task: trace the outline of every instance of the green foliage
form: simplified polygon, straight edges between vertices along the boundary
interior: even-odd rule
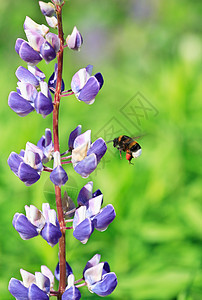
[[[148,118],[142,118],[140,129],[148,134],[139,141],[143,150],[142,156],[129,166],[124,157],[120,160],[118,151],[109,143],[105,164],[89,179],[94,179],[95,189],[100,187],[104,195],[104,202],[113,204],[118,215],[105,233],[95,232],[85,246],[73,238],[71,233],[67,232],[67,257],[78,279],[81,274],[81,269],[89,258],[96,253],[101,253],[102,259],[108,261],[118,277],[118,287],[107,299],[150,300],[199,300],[202,296],[202,250],[201,139],[202,133],[201,112],[202,76],[201,72],[202,34],[201,18],[202,6],[201,1],[121,1],[76,0],[67,2],[64,8],[64,26],[66,35],[70,33],[75,24],[84,36],[84,46],[78,54],[67,50],[64,63],[64,80],[68,89],[74,72],[90,63],[94,65],[95,72],[101,71],[105,79],[105,83],[94,104],[90,106],[78,102],[73,96],[62,100],[60,115],[60,138],[62,151],[67,148],[68,133],[79,124],[83,124],[83,130],[92,129],[92,134],[96,134],[114,116],[134,135],[139,135],[137,128],[119,110],[139,91],[153,106],[159,113],[155,116],[149,113]],[[53,272],[57,261],[57,246],[52,249],[40,237],[27,241],[22,241],[12,226],[12,218],[15,212],[24,212],[24,204],[33,204],[40,208],[42,202],[48,201],[54,206],[53,190],[48,180],[48,174],[44,174],[38,183],[28,188],[10,171],[6,161],[11,151],[19,152],[27,141],[36,143],[47,127],[51,128],[51,115],[44,119],[34,112],[25,118],[19,117],[6,106],[9,92],[15,89],[17,81],[14,72],[20,64],[25,65],[14,51],[14,44],[17,37],[25,38],[22,25],[26,14],[39,23],[45,22],[38,7],[37,1],[10,1],[1,2],[0,35],[0,48],[1,108],[0,113],[1,145],[0,202],[1,208],[0,229],[0,280],[1,300],[11,299],[7,287],[10,277],[20,278],[19,268],[32,272],[39,271],[41,264],[46,264]],[[70,179],[65,186],[73,198],[87,181],[81,178],[67,165],[67,171]],[[39,65],[47,75],[51,75],[54,63],[46,66],[44,62]],[[84,299],[98,299],[83,287],[82,294]]]

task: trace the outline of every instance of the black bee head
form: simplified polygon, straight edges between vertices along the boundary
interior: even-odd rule
[[[113,146],[116,147],[117,147],[118,143],[118,138],[115,138],[113,141]]]

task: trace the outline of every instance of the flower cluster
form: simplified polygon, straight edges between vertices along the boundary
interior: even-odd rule
[[[27,142],[25,150],[21,150],[19,154],[12,152],[8,159],[8,164],[16,176],[28,186],[33,184],[39,180],[42,172],[47,170],[44,164],[48,162],[54,158],[54,164],[53,169],[47,169],[50,173],[50,179],[55,185],[62,186],[67,182],[68,178],[67,174],[62,165],[62,163],[72,163],[74,170],[84,178],[88,177],[96,168],[107,149],[105,141],[101,138],[97,139],[94,143],[91,144],[91,130],[86,131],[85,133],[81,134],[81,125],[79,125],[70,133],[68,145],[69,149],[65,152],[70,152],[73,154],[68,157],[72,160],[67,162],[61,162],[62,158],[60,152],[56,151],[54,153],[54,146],[52,140],[51,129],[46,129],[45,136],[41,137],[37,144],[37,146],[29,142]]]
[[[16,69],[17,89],[9,94],[8,104],[13,111],[21,117],[25,117],[34,110],[44,118],[53,112],[53,141],[51,130],[47,128],[44,135],[40,138],[36,145],[29,142],[26,143],[25,150],[21,150],[19,154],[12,152],[8,158],[8,165],[13,172],[25,185],[29,186],[35,183],[40,179],[42,172],[49,172],[51,181],[55,186],[55,191],[57,212],[50,208],[49,203],[43,203],[41,211],[33,205],[25,206],[26,215],[17,212],[13,218],[13,226],[23,240],[27,240],[39,235],[52,247],[59,243],[59,262],[55,270],[55,278],[60,281],[58,291],[54,291],[54,274],[45,266],[41,266],[41,272],[36,272],[34,275],[22,269],[20,270],[22,281],[12,278],[9,283],[9,291],[17,300],[48,300],[50,296],[55,296],[59,299],[66,300],[78,300],[82,297],[79,288],[86,285],[89,291],[103,297],[111,294],[117,285],[117,276],[111,271],[108,262],[100,262],[100,255],[96,254],[89,260],[83,270],[81,278],[75,281],[74,275],[70,265],[66,262],[65,243],[65,230],[72,230],[73,236],[83,244],[87,242],[94,230],[105,231],[116,215],[114,208],[110,203],[102,208],[103,200],[103,194],[99,189],[93,192],[93,181],[89,182],[82,187],[77,197],[77,208],[66,192],[62,200],[61,195],[61,186],[64,186],[68,179],[68,175],[63,167],[68,164],[72,165],[75,172],[86,179],[97,167],[107,149],[105,141],[101,138],[91,142],[91,129],[81,133],[81,125],[79,125],[70,133],[67,147],[63,153],[61,152],[58,131],[58,118],[60,102],[65,97],[73,95],[80,101],[90,105],[94,102],[96,97],[103,85],[104,79],[100,72],[92,75],[93,66],[89,65],[79,70],[73,75],[69,89],[65,91],[65,84],[62,78],[63,62],[63,50],[67,49],[79,51],[83,43],[83,37],[75,25],[72,33],[63,38],[62,18],[61,11],[65,2],[61,0],[54,0],[50,3],[39,1],[40,9],[50,27],[58,30],[58,35],[50,31],[48,26],[38,24],[27,16],[24,23],[24,29],[27,40],[20,38],[16,40],[15,49],[20,58],[27,64],[27,68],[20,66]],[[54,60],[58,58],[53,73],[46,82],[46,76],[36,65],[43,60],[48,63]],[[45,166],[49,161],[53,161],[53,167]],[[67,222],[72,222],[72,226],[67,227]],[[55,97],[53,102],[51,93]]]
[[[9,287],[8,288],[10,292],[16,299],[23,300],[37,300],[35,299],[45,300],[49,299],[50,291],[53,287],[54,283],[54,277],[51,271],[45,266],[41,266],[41,272],[36,272],[35,275],[26,271],[22,269],[20,271],[23,282],[14,278],[11,279],[9,283]]]
[[[22,117],[26,116],[30,113],[35,109],[37,113],[41,114],[44,118],[48,115],[53,111],[53,107],[52,98],[49,90],[48,85],[44,80],[45,76],[42,71],[35,66],[28,66],[28,69],[21,66],[16,70],[16,75],[19,81],[17,84],[17,92],[12,91],[9,95],[8,104],[12,110]],[[40,86],[40,91],[38,92],[37,90]]]
[[[44,117],[50,114],[53,110],[52,98],[50,92],[55,90],[57,78],[57,63],[55,66],[55,70],[49,80],[48,85],[45,81],[45,74],[35,66],[43,59],[48,63],[56,58],[56,54],[60,49],[60,39],[56,34],[49,32],[49,28],[43,24],[39,25],[27,16],[24,23],[24,29],[28,42],[20,38],[16,39],[15,49],[21,59],[25,61],[28,65],[28,69],[21,66],[17,69],[16,74],[18,79],[17,88],[17,92],[12,92],[9,94],[8,103],[11,109],[20,116],[23,117],[35,110]],[[91,77],[93,65],[88,65],[87,67],[79,70],[73,77],[71,83],[71,89],[72,93],[63,95],[68,96],[74,93],[78,100],[86,103],[91,104],[95,101],[95,97],[98,93],[102,86],[104,81],[100,72]],[[49,26],[53,27],[57,27],[57,22],[53,21],[56,19],[54,15],[55,9],[53,4],[40,1],[40,6],[42,13],[46,16]],[[79,50],[83,42],[83,38],[75,26],[71,34],[67,37],[66,41],[69,48],[75,50]],[[61,92],[64,92],[64,83],[62,80],[62,85]],[[49,25],[53,23],[53,26]]]
[[[25,150],[21,150],[20,154],[13,152],[10,155],[8,159],[8,164],[10,168],[19,179],[24,182],[27,186],[31,185],[37,181],[38,181],[43,170],[43,163],[44,163],[52,159],[54,149],[52,141],[52,135],[50,129],[46,129],[45,136],[42,136],[37,145],[37,146],[29,142],[27,142]]]
[[[110,272],[110,268],[108,262],[100,262],[101,255],[96,254],[88,261],[84,269],[82,278],[76,281],[75,280],[72,269],[66,261],[66,269],[67,285],[65,291],[62,296],[62,300],[77,300],[81,299],[81,294],[78,288],[86,285],[90,292],[97,294],[99,296],[107,296],[113,292],[117,285],[117,278],[114,272]],[[22,269],[20,270],[22,281],[12,278],[9,283],[9,290],[12,295],[17,299],[22,300],[37,300],[35,299],[45,300],[49,299],[49,296],[58,294],[54,290],[54,283],[55,279],[59,280],[60,273],[58,264],[55,270],[55,278],[53,274],[47,266],[41,266],[41,272],[36,272],[35,275],[26,271]],[[83,281],[85,282],[77,286],[76,284]]]
[[[85,133],[81,134],[81,125],[78,125],[71,133],[69,137],[69,143],[68,141],[69,148],[72,153],[72,163],[75,171],[85,178],[87,177],[95,170],[101,159],[104,155],[107,149],[107,147],[105,141],[101,138],[97,139],[94,143],[91,143],[91,130],[86,131]]]
[[[29,206],[25,205],[26,216],[20,213],[16,213],[13,218],[13,225],[20,235],[22,239],[27,240],[39,235],[48,242],[49,245],[54,246],[57,244],[61,236],[62,236],[56,213],[54,209],[50,209],[50,205],[47,203],[42,203],[42,212],[32,205]]]
[[[110,204],[101,209],[101,207],[103,200],[103,196],[100,190],[95,191],[97,192],[92,193],[93,186],[93,182],[88,182],[81,190],[78,196],[77,202],[79,206],[75,213],[73,221],[73,227],[74,231],[73,233],[74,237],[81,241],[84,245],[88,240],[95,228],[99,231],[105,231],[110,223],[113,221],[116,215],[115,212],[114,207]]]
[[[43,59],[48,63],[54,59],[56,55],[60,48],[60,41],[57,35],[53,33],[49,32],[49,28],[47,26],[38,24],[28,17],[26,17],[24,24],[24,28],[25,32],[28,42],[20,38],[16,39],[15,50],[19,55],[21,59],[28,63],[32,65],[36,65]]]

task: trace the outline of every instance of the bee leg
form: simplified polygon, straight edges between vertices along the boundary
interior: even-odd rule
[[[119,151],[120,153],[120,159],[122,159],[121,151]]]

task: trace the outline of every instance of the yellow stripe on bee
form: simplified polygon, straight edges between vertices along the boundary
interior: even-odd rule
[[[130,148],[136,144],[137,142],[136,141],[132,141],[129,145],[129,149]]]

